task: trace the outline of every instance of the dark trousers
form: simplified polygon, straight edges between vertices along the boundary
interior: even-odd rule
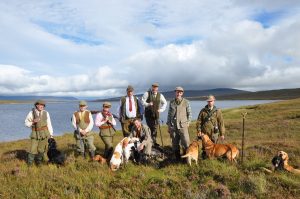
[[[151,131],[151,136],[154,144],[158,143],[156,142],[157,134],[158,125],[157,120],[156,120],[151,117],[146,117],[146,122]]]

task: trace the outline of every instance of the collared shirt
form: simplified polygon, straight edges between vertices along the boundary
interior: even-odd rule
[[[31,128],[33,125],[33,114],[31,110],[26,117],[25,122],[25,126]],[[51,122],[50,116],[48,112],[46,112],[47,114],[47,127],[49,132],[52,137],[53,135],[53,128]],[[40,112],[36,110],[37,117],[38,116],[41,114]],[[43,111],[45,111],[44,109]]]
[[[91,112],[90,114],[89,112],[89,118],[90,122],[86,129],[82,129],[85,130],[86,132],[90,132],[92,130],[94,123],[92,116]],[[75,130],[77,129],[76,119],[75,114],[73,114],[72,119],[72,125]],[[83,116],[83,112],[80,112],[79,110],[79,117],[83,119],[82,116]]]
[[[103,116],[101,112],[99,112],[96,116],[95,120],[95,124],[98,128],[99,127],[106,123]],[[112,119],[111,123],[114,127],[116,124],[116,122],[113,116]]]
[[[136,109],[137,111],[137,108],[135,103],[134,96],[132,96],[130,97],[131,99],[132,105],[132,109],[133,110],[129,111],[129,98],[127,95],[126,97],[125,108],[126,112],[126,116],[129,118],[135,118],[137,114]],[[120,101],[120,105],[119,105],[117,113],[119,113],[119,117],[121,117],[120,112],[121,111],[123,110],[120,110],[122,104],[121,104],[122,102]]]
[[[167,106],[167,102],[164,96],[162,96],[164,95],[160,93],[160,106],[161,106],[158,111],[159,112],[163,112],[165,111]],[[148,92],[149,91],[145,92],[142,98],[142,103],[144,107],[148,107],[149,105],[150,104],[146,102],[148,98]],[[154,98],[156,98],[156,96],[156,95],[158,95],[153,93]]]

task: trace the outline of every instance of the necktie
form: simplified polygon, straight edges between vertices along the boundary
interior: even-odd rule
[[[132,101],[130,96],[129,98],[129,110],[131,113],[132,109]]]

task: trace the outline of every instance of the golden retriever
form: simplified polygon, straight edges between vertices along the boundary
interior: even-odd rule
[[[237,162],[236,161],[237,156],[238,158],[239,150],[234,145],[230,144],[214,144],[206,134],[201,134],[202,144],[204,146],[206,154],[208,157],[209,158],[217,157],[226,156],[228,160]]]
[[[198,159],[199,145],[198,141],[193,141],[189,146],[187,150],[185,155],[181,156],[183,158],[187,158],[187,161],[190,166],[191,166],[192,159],[193,160],[195,160],[197,166],[198,162]]]
[[[300,170],[298,169],[296,169],[288,164],[289,157],[287,153],[283,151],[279,151],[278,154],[278,156],[282,158],[283,162],[283,168],[286,170],[295,174],[299,174],[298,175],[300,174]]]

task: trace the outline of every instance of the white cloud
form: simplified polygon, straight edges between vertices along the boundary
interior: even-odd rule
[[[103,96],[107,94],[112,96],[121,94],[128,84],[135,86],[137,92],[141,92],[154,82],[160,82],[162,87],[170,89],[178,85],[182,85],[188,88],[202,89],[220,87],[247,88],[253,90],[257,90],[269,88],[277,88],[300,87],[296,80],[299,75],[300,61],[300,21],[299,6],[296,1],[236,1],[232,0],[218,1],[182,1],[178,0],[150,1],[130,1],[123,3],[116,1],[53,1],[49,2],[35,0],[25,3],[15,0],[0,3],[0,34],[1,38],[0,43],[0,82],[1,94],[31,94],[92,95]],[[262,12],[284,13],[273,18],[271,26],[265,27],[264,18],[257,21],[253,19]]]

